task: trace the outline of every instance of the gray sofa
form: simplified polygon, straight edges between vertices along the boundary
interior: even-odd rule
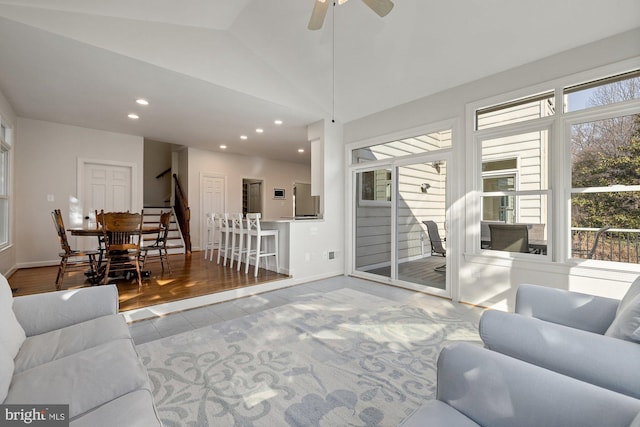
[[[497,427],[636,427],[640,426],[640,400],[557,373],[490,350],[466,343],[456,343],[442,350],[438,358],[437,371],[437,399],[429,401],[403,421],[401,427],[470,427],[474,426]]]
[[[480,322],[480,335],[487,348],[584,381],[640,399],[640,278],[632,284],[622,301],[534,285],[521,285],[517,293],[515,313],[508,313],[497,311],[485,311]]]
[[[74,427],[161,426],[154,404],[146,371],[137,354],[127,325],[122,316],[118,315],[118,297],[116,287],[112,285],[40,294],[14,298],[6,279],[0,274],[0,345],[0,400],[5,404],[69,404],[70,425]]]

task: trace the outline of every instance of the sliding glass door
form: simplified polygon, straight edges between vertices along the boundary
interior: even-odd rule
[[[450,129],[351,150],[352,152],[351,176],[352,182],[352,217],[353,239],[351,244],[352,274],[401,286],[449,297],[451,296],[448,284],[447,227],[448,200],[447,193],[447,167],[450,162],[452,133]]]
[[[391,278],[392,244],[391,234],[392,226],[392,169],[389,167],[360,171],[355,174],[356,198],[354,205],[355,255],[355,270],[371,274]]]
[[[431,288],[430,292],[446,294],[446,234],[447,230],[446,211],[446,181],[447,161],[442,159],[432,161],[403,165],[396,168],[397,183],[396,200],[396,224],[395,231],[397,280],[414,286]]]

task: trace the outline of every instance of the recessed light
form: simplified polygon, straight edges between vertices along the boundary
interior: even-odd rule
[[[223,150],[227,148],[227,146],[225,145],[221,145],[219,146],[221,150],[222,148]]]
[[[128,118],[136,120],[137,119],[139,119],[139,116],[136,114],[130,113],[132,114],[128,114]]]
[[[304,153],[305,150],[303,149],[298,149],[299,154],[300,153]]]
[[[261,128],[257,128],[256,131],[256,133],[262,133],[265,131]]]
[[[240,139],[245,140],[249,139],[248,138],[247,135],[242,135],[241,134]]]
[[[274,124],[279,125],[283,124],[283,121],[278,119],[277,118],[274,122]]]
[[[137,103],[141,105],[149,105],[149,102],[145,99],[139,98],[141,99],[137,99],[136,102]]]

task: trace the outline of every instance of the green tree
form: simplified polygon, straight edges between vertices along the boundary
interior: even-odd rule
[[[572,129],[572,184],[573,188],[604,187],[619,185],[640,185],[640,113],[576,125]],[[619,228],[640,228],[640,192],[614,191],[609,192],[591,193],[576,195],[572,198],[572,227],[598,228],[607,225]],[[637,99],[640,92],[640,77],[600,87],[595,90],[589,102],[593,105],[604,105],[629,99]]]

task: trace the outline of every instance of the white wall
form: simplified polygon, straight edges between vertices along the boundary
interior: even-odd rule
[[[194,251],[200,248],[201,225],[200,200],[200,176],[203,172],[226,177],[226,209],[229,213],[242,212],[242,178],[259,179],[263,180],[263,208],[262,217],[267,220],[293,216],[293,182],[310,182],[310,165],[280,161],[208,151],[188,147],[188,197],[191,210],[191,229],[192,247]],[[284,188],[286,192],[286,200],[273,200],[273,188]],[[184,173],[181,165],[180,176]]]
[[[14,149],[11,150],[10,155],[15,159],[14,155],[17,137],[16,126],[17,118],[10,104],[1,91],[0,93],[0,115],[3,119],[3,121],[13,128],[14,133],[13,138],[13,143]],[[15,245],[11,245],[0,252],[0,273],[7,274],[15,267],[16,253]],[[9,214],[10,218],[10,228],[9,232],[11,241],[15,243],[15,202],[11,206],[12,210]],[[14,196],[15,201],[15,178],[14,170],[10,170],[11,175],[9,179],[11,187],[11,192]]]
[[[159,178],[155,178],[160,174],[172,167],[172,153],[173,145],[168,143],[160,142],[149,140],[144,140],[144,181],[143,185],[144,189],[144,206],[151,206],[155,207],[164,206],[168,206],[173,181],[172,176],[173,171],[168,172]]]
[[[466,124],[465,104],[503,94],[581,72],[640,56],[640,27],[638,29],[587,45],[421,99],[345,124],[344,131],[345,143],[364,141],[403,130],[450,119],[457,119]],[[515,292],[518,284],[525,282],[535,283],[615,297],[620,297],[637,274],[620,271],[609,272],[595,269],[579,268],[551,263],[511,262],[507,260],[492,260],[485,257],[473,256],[470,249],[466,253],[464,244],[457,246],[453,242],[465,242],[464,237],[454,236],[451,247],[447,249],[460,266],[459,283],[453,283],[453,296],[462,301],[504,309],[513,308]],[[454,135],[454,160],[450,166],[448,178],[452,180],[452,200],[465,200],[466,194],[471,191],[465,171],[465,129]],[[454,223],[466,224],[469,211],[465,207],[453,213],[462,212]],[[464,236],[465,231],[461,226],[460,233]]]
[[[345,221],[344,215],[345,209],[345,189],[344,150],[342,142],[342,125],[326,120],[312,125],[309,130],[309,141],[319,140],[322,150],[318,150],[324,164],[324,172],[317,178],[323,180],[322,187],[324,192],[321,196],[323,206],[323,221],[311,221],[305,220],[292,222],[290,226],[290,271],[294,279],[300,281],[344,274],[345,246]],[[326,254],[331,251],[335,252],[335,259],[329,260]]]
[[[137,176],[133,179],[138,200],[134,202],[134,209],[142,208],[143,178],[143,138],[134,136],[22,118],[19,118],[17,124],[19,139],[15,150],[16,216],[16,262],[19,267],[28,267],[59,262],[58,253],[60,249],[50,214],[56,208],[61,209],[66,222],[69,212],[70,197],[77,197],[77,158],[98,159],[109,161],[133,163],[137,164]],[[54,195],[54,202],[47,201],[47,195]]]

